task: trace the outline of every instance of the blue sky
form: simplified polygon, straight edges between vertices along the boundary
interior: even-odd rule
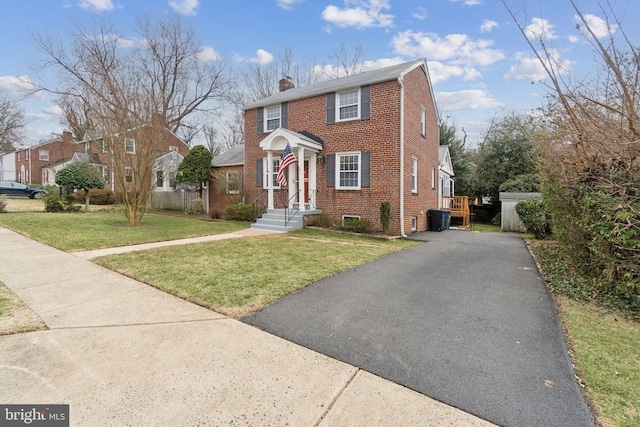
[[[38,58],[31,33],[58,33],[87,22],[99,15],[114,23],[124,40],[136,41],[135,18],[144,12],[159,18],[169,13],[179,13],[194,27],[204,46],[203,53],[211,60],[226,60],[237,70],[254,61],[269,62],[286,48],[292,48],[295,59],[325,67],[329,65],[329,55],[343,43],[348,47],[359,43],[365,50],[368,69],[421,58],[427,59],[440,113],[467,130],[470,143],[476,143],[496,111],[524,110],[541,106],[545,89],[538,82],[543,76],[528,47],[499,0],[239,0],[228,1],[208,0],[0,0],[0,95],[6,94],[19,101],[28,121],[25,143],[34,143],[63,130],[55,100],[44,95],[24,99],[25,88],[42,78],[51,79],[56,77],[39,75],[36,67]],[[581,76],[594,70],[593,58],[581,32],[576,27],[576,16],[568,0],[506,0],[519,9],[526,7],[530,32],[542,34],[572,75]],[[633,0],[617,0],[616,11],[624,18],[623,26],[633,38],[637,36],[640,2]],[[574,0],[603,37],[617,28],[608,28],[596,0]]]

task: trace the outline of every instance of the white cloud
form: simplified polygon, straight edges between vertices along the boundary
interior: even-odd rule
[[[62,109],[57,105],[52,105],[47,107],[46,107],[40,112],[26,112],[25,115],[26,118],[32,120],[40,120],[49,122],[53,122],[57,123],[64,117],[64,113]]]
[[[496,22],[491,20],[485,19],[480,27],[480,32],[491,32],[494,28],[498,28],[499,24]]]
[[[293,10],[294,6],[298,3],[300,3],[305,0],[277,0],[277,6],[283,9],[288,10]]]
[[[568,38],[571,43],[578,43],[580,40],[580,38],[576,36],[570,35]]]
[[[9,95],[25,95],[32,91],[36,90],[39,87],[33,82],[25,75],[21,76],[0,76],[0,92],[3,92]],[[43,93],[40,97],[44,97]]]
[[[78,4],[81,8],[96,12],[108,11],[113,10],[114,6],[112,0],[80,0]]]
[[[467,110],[494,108],[503,105],[484,90],[462,90],[464,91],[450,92],[436,92],[435,97],[437,101],[439,109],[446,111]]]
[[[170,0],[168,4],[174,11],[180,14],[188,16],[193,16],[197,13],[195,9],[198,8],[200,3],[199,0]]]
[[[602,38],[614,35],[618,28],[618,24],[616,24],[609,26],[607,22],[603,19],[597,16],[590,14],[585,14],[584,17],[586,23],[597,38]],[[582,27],[583,23],[581,19],[576,15],[573,20],[578,23]],[[586,27],[581,29],[586,32]]]
[[[525,28],[525,32],[528,38],[537,39],[544,39],[549,40],[557,38],[553,31],[553,26],[548,20],[540,18],[533,18],[531,23]]]
[[[464,5],[469,6],[474,6],[482,4],[482,0],[464,0],[463,3]],[[461,1],[459,0],[450,0],[450,1],[455,3]]]
[[[393,15],[382,12],[390,9],[390,0],[345,0],[345,8],[340,8],[334,5],[330,5],[325,8],[322,13],[322,18],[327,21],[341,28],[354,27],[358,29],[362,29],[372,27],[389,27],[393,26]]]
[[[461,65],[472,66],[476,65],[487,66],[505,58],[504,54],[498,50],[489,48],[494,44],[494,41],[485,39],[473,40],[465,34],[450,34],[441,39],[437,34],[430,33],[416,32],[410,30],[397,34],[392,41],[395,52],[408,57],[423,57],[435,61],[448,61],[455,65]]]
[[[434,84],[447,80],[453,77],[461,77],[463,80],[468,81],[475,80],[481,77],[481,73],[473,67],[463,67],[452,65],[448,65],[438,61],[428,61],[429,75],[431,79],[431,83]]]
[[[542,64],[537,58],[528,56],[526,53],[520,52],[515,55],[518,63],[512,66],[507,74],[502,78],[506,81],[517,81],[524,80],[534,82],[542,81],[546,76],[546,72]],[[548,49],[551,57],[546,66],[555,68],[559,74],[568,74],[571,70],[572,62],[561,58],[559,52],[554,49]]]
[[[412,14],[412,15],[414,18],[422,20],[427,18],[427,10],[423,7],[418,7]]]
[[[248,62],[253,63],[258,63],[264,65],[268,64],[274,60],[274,56],[270,53],[267,51],[262,49],[258,49],[256,53],[256,57],[252,58],[249,59]]]
[[[203,46],[196,55],[197,59],[203,62],[212,61],[218,61],[220,60],[220,56],[218,52],[216,50],[209,46]]]

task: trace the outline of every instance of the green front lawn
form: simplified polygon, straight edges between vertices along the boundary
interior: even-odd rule
[[[419,243],[405,240],[397,241],[387,241],[323,232],[320,237],[317,233],[303,230],[289,235],[275,235],[226,240],[142,251],[96,258],[94,262],[152,285],[167,292],[233,317],[241,317],[314,282]]]
[[[249,223],[244,222],[199,220],[194,218],[152,214],[148,213],[143,217],[141,226],[131,227],[127,226],[125,215],[118,212],[97,212],[95,213],[10,213],[0,214],[0,225],[8,228],[56,248],[67,251],[89,250],[110,247],[124,246],[136,244],[232,232],[248,227]]]

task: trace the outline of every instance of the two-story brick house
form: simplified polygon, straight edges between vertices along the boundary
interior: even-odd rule
[[[48,175],[50,171],[45,166],[72,158],[74,153],[78,148],[74,142],[71,132],[65,131],[62,137],[27,148],[16,150],[15,155],[15,169],[16,175],[15,180],[28,185],[37,184],[48,184],[52,178]]]
[[[300,215],[322,211],[338,221],[350,218],[366,218],[373,222],[375,228],[380,229],[380,204],[385,201],[391,204],[391,234],[404,235],[427,228],[427,211],[438,207],[438,151],[439,139],[436,106],[425,60],[418,60],[294,89],[292,83],[283,78],[280,92],[262,100],[245,106],[245,134],[244,185],[247,202],[264,197],[269,210],[285,207],[297,207]],[[276,180],[280,157],[288,144],[298,161],[289,167],[286,186],[279,185]]]

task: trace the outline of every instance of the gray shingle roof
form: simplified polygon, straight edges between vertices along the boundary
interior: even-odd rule
[[[212,160],[212,166],[215,167],[233,166],[244,165],[244,144],[240,144],[230,148],[229,150],[221,154]]]
[[[330,80],[307,86],[287,90],[283,92],[280,92],[256,102],[245,105],[244,110],[248,110],[298,99],[302,99],[327,93],[339,91],[360,86],[393,80],[398,78],[404,72],[418,65],[425,63],[425,59],[420,59],[392,66],[365,72],[342,78]]]

